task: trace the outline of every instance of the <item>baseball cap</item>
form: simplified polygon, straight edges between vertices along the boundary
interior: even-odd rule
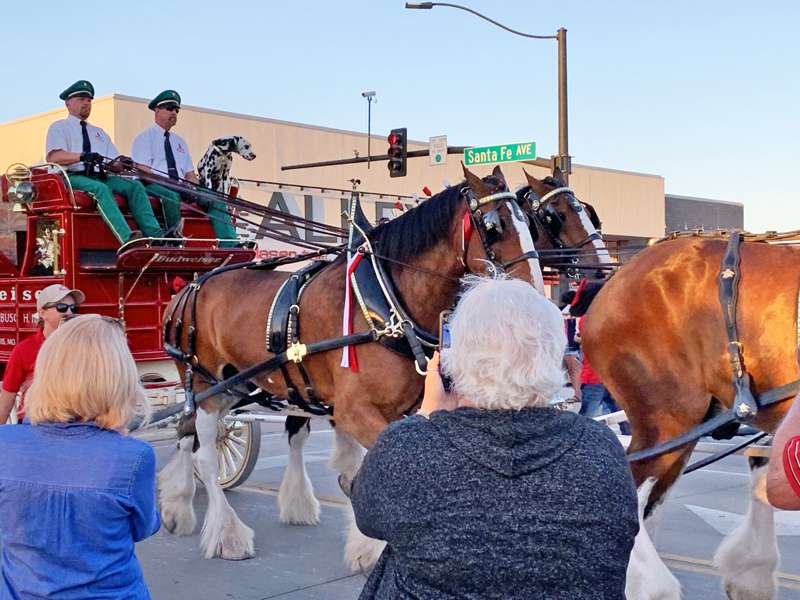
[[[37,298],[37,310],[41,310],[46,305],[56,303],[63,299],[69,295],[73,295],[78,304],[82,304],[85,300],[85,294],[79,290],[75,289],[70,289],[63,285],[59,284],[54,284],[42,289]]]

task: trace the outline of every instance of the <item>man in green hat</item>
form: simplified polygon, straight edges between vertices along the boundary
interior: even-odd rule
[[[148,169],[176,180],[184,179],[192,183],[198,183],[188,146],[184,139],[170,130],[176,125],[181,105],[180,95],[175,90],[164,90],[149,102],[148,108],[154,112],[154,125],[144,130],[134,139],[132,149],[132,158],[140,168]],[[176,227],[180,219],[180,194],[157,184],[148,184],[147,191],[161,199],[167,228]],[[214,202],[208,211],[217,238],[229,240],[236,239],[236,232],[226,207],[220,203]],[[233,246],[236,242],[222,242],[221,246]]]
[[[164,233],[153,213],[146,191],[141,183],[112,175],[102,180],[98,179],[93,164],[101,157],[113,159],[108,170],[119,172],[130,159],[120,155],[110,138],[102,129],[86,122],[91,112],[94,89],[89,81],[79,80],[63,91],[59,96],[65,103],[69,116],[50,125],[46,139],[46,160],[65,167],[73,189],[87,192],[96,202],[101,216],[117,238],[122,243],[141,237],[162,237]],[[141,231],[132,231],[113,198],[115,192],[124,196],[134,219]]]

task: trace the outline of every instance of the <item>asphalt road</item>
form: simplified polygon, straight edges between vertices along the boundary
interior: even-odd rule
[[[281,526],[277,519],[276,495],[287,459],[287,445],[280,425],[263,425],[260,460],[246,484],[227,493],[229,500],[240,516],[256,533],[256,558],[238,562],[203,559],[199,550],[199,524],[195,535],[179,538],[162,531],[136,547],[152,596],[157,599],[185,598],[255,600],[278,598],[290,600],[351,600],[357,598],[364,581],[363,575],[350,573],[342,561],[346,515],[334,472],[327,467],[333,437],[323,422],[314,425],[306,450],[307,469],[322,504],[322,522],[316,527]],[[725,600],[720,581],[711,563],[711,558],[724,533],[734,528],[748,508],[749,477],[745,458],[734,456],[680,479],[661,511],[656,543],[660,553],[682,584],[685,599]],[[779,545],[782,557],[779,580],[779,599],[800,599],[800,513],[779,512],[776,517]],[[174,442],[154,441],[160,465],[164,464],[173,451]],[[206,497],[201,485],[195,501],[199,521],[204,513]]]

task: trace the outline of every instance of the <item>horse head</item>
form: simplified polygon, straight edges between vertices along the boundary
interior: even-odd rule
[[[462,165],[465,176],[465,186],[460,190],[466,202],[461,219],[462,225],[458,242],[465,271],[477,273],[492,273],[504,270],[510,275],[533,284],[540,292],[544,291],[541,270],[531,234],[531,225],[527,216],[520,208],[513,193],[509,192],[504,175],[499,167],[495,167],[491,175],[480,178]]]
[[[530,219],[532,236],[538,248],[554,251],[543,255],[542,264],[563,268],[566,262],[600,264],[609,262],[610,258],[600,232],[601,223],[595,210],[592,206],[577,199],[573,191],[565,184],[562,172],[556,166],[552,175],[540,180],[525,171],[528,185],[517,191],[517,200]],[[572,276],[577,276],[579,269],[570,266],[566,271]],[[591,250],[582,248],[591,246]]]

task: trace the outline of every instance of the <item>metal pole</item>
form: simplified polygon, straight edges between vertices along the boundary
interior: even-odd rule
[[[367,163],[368,169],[370,168],[371,156],[371,108],[372,96],[367,96],[368,104],[368,157]]]
[[[567,53],[566,46],[567,30],[563,27],[558,29],[557,33],[558,51],[558,124],[559,150],[558,165],[565,177],[565,183],[568,183],[568,178],[571,171],[571,161],[568,148],[568,110],[567,87]]]

